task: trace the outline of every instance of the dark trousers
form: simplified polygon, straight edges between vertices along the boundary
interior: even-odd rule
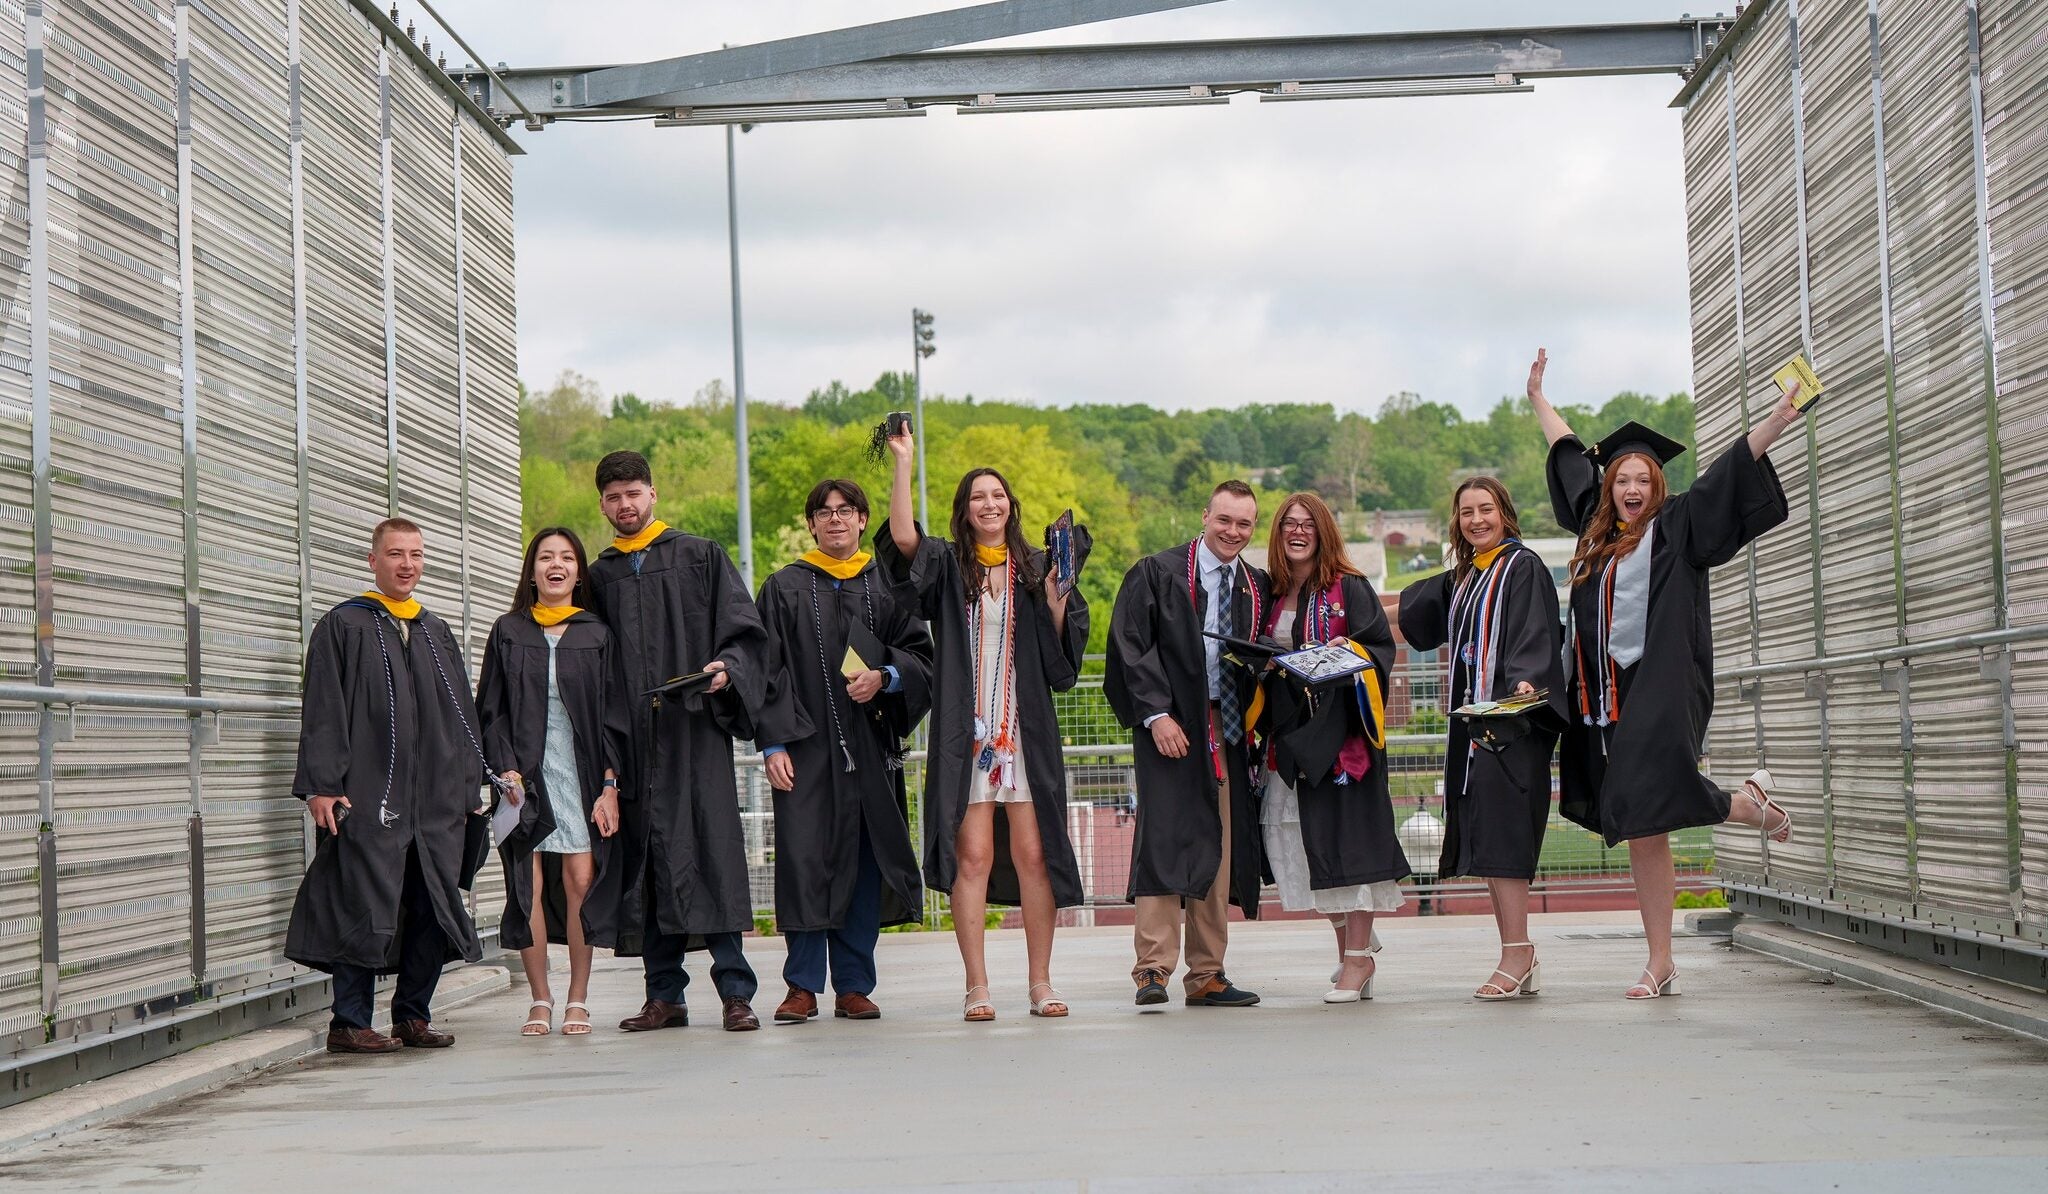
[[[642,945],[647,999],[682,1004],[690,977],[683,967],[689,936],[649,932]],[[757,979],[743,952],[741,932],[703,934],[712,958],[711,978],[721,1000],[739,999],[750,1001],[758,989]]]
[[[864,824],[861,829],[855,885],[842,927],[832,929],[792,931],[785,933],[788,953],[782,976],[787,984],[819,995],[826,987],[828,963],[833,990],[840,995],[872,993],[876,984],[875,952],[880,933],[881,877]]]
[[[416,850],[408,850],[402,890],[399,935],[399,966],[392,1007],[393,1023],[409,1020],[431,1022],[430,1003],[447,957],[448,944],[429,895]],[[367,967],[337,966],[332,974],[333,1001],[330,1028],[367,1028],[372,1025],[377,972]]]

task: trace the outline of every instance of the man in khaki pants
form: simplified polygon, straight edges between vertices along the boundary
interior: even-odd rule
[[[1219,484],[1205,509],[1201,538],[1143,559],[1126,574],[1110,625],[1105,693],[1121,723],[1133,731],[1138,817],[1127,896],[1136,906],[1134,981],[1138,1006],[1164,1004],[1168,998],[1165,986],[1180,959],[1185,924],[1186,1002],[1191,1006],[1251,1006],[1260,998],[1233,985],[1224,972],[1228,908],[1233,903],[1256,919],[1264,866],[1244,719],[1257,686],[1257,675],[1226,660],[1222,644],[1204,633],[1256,638],[1269,602],[1266,575],[1237,558],[1257,529],[1257,499],[1243,481]]]

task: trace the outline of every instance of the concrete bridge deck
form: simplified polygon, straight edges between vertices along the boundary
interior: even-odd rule
[[[1025,1016],[1022,934],[990,936],[1000,1018],[993,1026],[961,1023],[957,956],[949,935],[888,935],[881,953],[883,1019],[723,1033],[700,975],[700,1026],[632,1037],[610,1026],[639,1003],[637,964],[601,958],[593,999],[600,1028],[588,1038],[519,1039],[525,984],[451,1011],[440,1022],[461,1038],[452,1051],[373,1058],[315,1057],[123,1123],[70,1135],[0,1160],[0,1183],[11,1189],[172,1189],[699,1190],[976,1187],[1019,1191],[1398,1190],[1594,1191],[2048,1189],[2048,1046],[1697,936],[1678,941],[1685,996],[1635,1005],[1620,1000],[1643,948],[1625,914],[1572,914],[1538,918],[1545,990],[1520,1004],[1480,1005],[1467,997],[1493,960],[1490,920],[1467,917],[1390,922],[1376,1000],[1358,1007],[1320,1004],[1333,949],[1327,927],[1297,922],[1236,927],[1232,976],[1267,997],[1255,1010],[1187,1009],[1140,1015],[1129,1003],[1127,930],[1063,931],[1055,975],[1075,1005],[1070,1020],[1045,1023]],[[749,942],[765,986],[756,1007],[765,1020],[781,992],[779,941]]]

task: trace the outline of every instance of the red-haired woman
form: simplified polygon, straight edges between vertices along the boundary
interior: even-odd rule
[[[1528,379],[1528,394],[1550,446],[1547,476],[1556,519],[1579,538],[1571,569],[1570,627],[1564,654],[1569,683],[1567,727],[1561,753],[1561,813],[1614,844],[1626,841],[1649,950],[1649,963],[1625,997],[1644,1000],[1679,993],[1670,940],[1676,880],[1667,835],[1674,830],[1731,822],[1758,827],[1775,842],[1789,839],[1793,819],[1770,796],[1771,776],[1761,768],[1746,781],[1738,799],[1698,772],[1698,762],[1713,704],[1712,647],[1707,574],[1788,516],[1786,496],[1766,452],[1801,415],[1790,399],[1722,453],[1685,493],[1668,494],[1663,466],[1687,449],[1633,421],[1590,448],[1581,443],[1542,393],[1548,355],[1540,349]]]
[[[1540,556],[1520,542],[1519,514],[1504,484],[1490,476],[1476,476],[1461,482],[1454,492],[1450,537],[1455,563],[1447,572],[1409,585],[1401,593],[1399,620],[1406,642],[1420,651],[1447,645],[1443,709],[1547,690],[1549,700],[1514,719],[1494,744],[1475,745],[1464,722],[1453,718],[1448,730],[1444,778],[1446,831],[1438,876],[1476,876],[1486,881],[1501,939],[1500,963],[1473,996],[1483,1001],[1501,1001],[1539,992],[1540,972],[1528,929],[1529,886],[1535,875],[1551,803],[1550,762],[1566,713],[1560,654],[1560,609],[1552,576]]]
[[[1384,747],[1383,693],[1395,649],[1377,592],[1347,557],[1335,518],[1320,496],[1297,492],[1283,501],[1270,531],[1268,561],[1274,599],[1260,630],[1290,649],[1346,640],[1370,661],[1371,668],[1339,683],[1311,687],[1281,667],[1267,670],[1262,687],[1263,707],[1258,723],[1268,769],[1261,818],[1268,860],[1286,909],[1321,912],[1337,931],[1340,966],[1324,1002],[1351,1003],[1370,998],[1376,969],[1373,918],[1403,906],[1398,880],[1411,872],[1396,836]]]
[[[1000,473],[988,468],[970,470],[957,486],[951,514],[951,540],[927,535],[913,518],[909,484],[915,443],[908,431],[887,440],[896,461],[889,518],[875,534],[875,554],[891,580],[930,625],[935,651],[923,820],[927,887],[950,894],[956,937],[967,973],[963,1018],[978,1023],[994,1020],[984,950],[986,904],[991,900],[1023,907],[1028,967],[1028,998],[1033,1016],[1064,1018],[1070,1009],[1049,979],[1056,907],[1078,905],[1085,897],[1067,825],[1064,751],[1051,696],[1075,686],[1088,632],[1087,603],[1078,588],[1063,596],[1048,571],[1045,553],[1029,547],[1021,532],[1021,505]]]

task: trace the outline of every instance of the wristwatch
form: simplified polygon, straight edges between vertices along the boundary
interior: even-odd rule
[[[617,789],[618,783],[615,778],[607,778],[602,783],[602,788],[607,789]]]

